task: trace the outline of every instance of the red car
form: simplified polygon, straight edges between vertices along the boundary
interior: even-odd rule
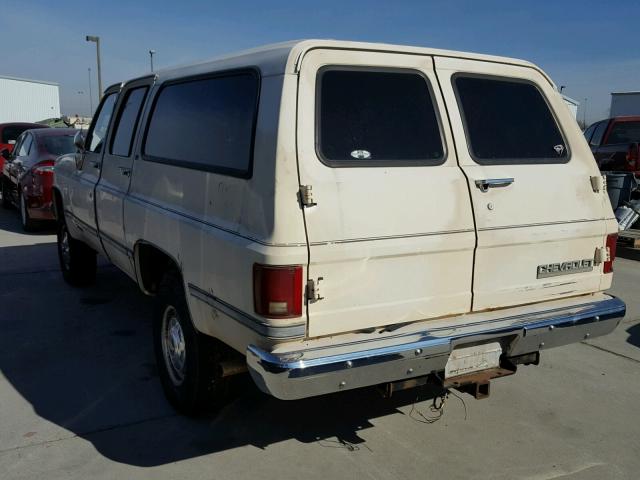
[[[591,148],[598,165],[602,171],[631,172],[635,173],[636,177],[640,177],[640,116],[621,116],[600,121],[595,123],[585,130],[584,134]]]
[[[14,205],[20,208],[23,229],[28,231],[34,228],[38,222],[55,220],[52,201],[52,193],[53,171],[56,158],[64,154],[75,152],[74,137],[78,130],[66,128],[46,128],[24,131],[16,142],[14,152],[8,157],[3,169],[2,188],[2,203],[5,208],[9,208]]]
[[[0,174],[3,170],[5,157],[2,153],[4,151],[12,152],[17,139],[25,130],[40,128],[48,128],[44,125],[32,123],[16,122],[11,123],[0,123]]]

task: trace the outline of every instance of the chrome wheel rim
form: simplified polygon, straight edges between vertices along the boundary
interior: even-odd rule
[[[60,242],[60,251],[63,265],[66,270],[70,270],[71,257],[70,253],[69,236],[67,229],[63,227]]]
[[[172,382],[175,386],[179,386],[184,382],[186,366],[186,347],[183,330],[180,324],[176,310],[173,306],[167,306],[164,312],[162,320],[161,339],[163,355],[169,376]]]

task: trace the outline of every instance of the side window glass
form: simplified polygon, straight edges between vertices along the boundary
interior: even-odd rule
[[[132,89],[127,92],[117,117],[112,141],[110,150],[110,154],[126,157],[130,156],[134,137],[140,114],[141,108],[144,102],[148,88],[146,86]]]
[[[87,146],[86,150],[90,152],[99,153],[102,151],[103,145],[108,129],[117,95],[113,93],[105,97],[101,105],[88,134],[85,144]]]
[[[28,155],[31,147],[32,141],[32,136],[27,134],[23,139],[23,140],[18,151],[17,156],[24,156]]]
[[[597,125],[598,124],[594,124],[589,127],[589,128],[585,130],[583,134],[588,143],[589,142],[590,142],[591,137]]]
[[[593,137],[591,138],[590,145],[598,147],[601,144],[603,136],[608,125],[608,121],[603,121],[598,124],[594,131]]]
[[[17,156],[19,151],[20,151],[21,147],[23,141],[25,136],[23,135],[20,136],[19,135],[14,146],[14,148],[12,154],[14,157]]]

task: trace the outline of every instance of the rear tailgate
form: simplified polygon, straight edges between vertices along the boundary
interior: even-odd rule
[[[500,65],[462,59],[436,57],[436,70],[448,106],[460,164],[468,178],[476,221],[478,240],[474,269],[473,294],[473,311],[541,301],[598,291],[601,287],[602,265],[597,262],[596,250],[605,246],[607,229],[606,218],[613,217],[606,193],[598,184],[601,175],[576,123],[547,79],[534,68],[512,65]]]
[[[310,252],[309,279],[314,288],[307,289],[313,297],[308,305],[309,336],[317,336],[408,322],[433,317],[468,312],[471,308],[471,282],[475,234],[468,188],[463,173],[457,164],[446,119],[430,56],[324,49],[316,49],[304,55],[299,80],[298,126],[298,158],[301,184],[311,188],[304,211]]]

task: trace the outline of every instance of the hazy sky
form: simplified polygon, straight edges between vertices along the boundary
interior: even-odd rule
[[[640,43],[637,38],[640,25],[640,4],[639,0],[611,1],[414,1],[278,1],[142,1],[58,1],[0,0],[0,43],[3,53],[0,74],[59,82],[63,114],[87,114],[89,110],[88,68],[92,69],[93,94],[97,98],[95,45],[85,42],[85,34],[98,35],[102,38],[103,87],[149,71],[149,48],[156,49],[155,63],[159,68],[213,57],[219,54],[279,41],[306,38],[330,38],[408,44],[519,57],[532,61],[547,71],[558,85],[566,85],[564,93],[583,103],[587,97],[587,122],[607,117],[611,91],[640,90]]]

